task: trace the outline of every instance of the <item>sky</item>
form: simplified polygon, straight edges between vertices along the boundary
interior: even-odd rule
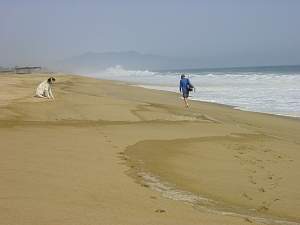
[[[0,0],[0,66],[31,65],[46,65],[50,62],[82,54],[86,52],[133,51],[199,61],[199,67],[219,67],[300,64],[300,0],[152,0],[113,0],[107,1],[77,0]]]

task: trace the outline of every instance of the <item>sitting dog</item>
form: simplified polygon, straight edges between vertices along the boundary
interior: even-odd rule
[[[56,79],[53,77],[51,77],[39,84],[36,90],[36,96],[42,98],[46,98],[50,99],[50,98],[54,99],[54,98],[51,87],[53,83],[54,83]]]

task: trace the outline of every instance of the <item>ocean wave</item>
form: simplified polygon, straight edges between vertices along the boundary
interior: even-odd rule
[[[258,71],[252,72],[234,72],[223,71],[211,72],[195,71],[186,74],[190,79],[196,88],[196,92],[192,94],[194,100],[213,102],[230,105],[243,110],[262,112],[291,116],[300,116],[300,73],[293,72],[289,73],[263,72]],[[92,76],[103,79],[117,80],[129,82],[135,84],[142,85],[147,88],[178,92],[178,84],[181,72],[157,72],[146,70],[127,70],[118,64],[117,66],[108,68]]]
[[[158,73],[146,70],[127,70],[120,65],[115,65],[117,66],[109,67],[106,69],[97,73],[93,73],[92,75],[96,77],[101,77],[99,78],[106,77],[116,78],[119,77],[126,77],[145,76],[153,76],[157,74]]]

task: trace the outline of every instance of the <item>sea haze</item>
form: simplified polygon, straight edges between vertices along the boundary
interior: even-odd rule
[[[196,100],[212,102],[230,105],[242,110],[261,112],[296,117],[300,117],[300,66],[277,66],[255,67],[206,69],[188,69],[165,71],[131,70],[127,70],[121,66],[114,66],[101,71],[88,74],[91,76],[104,79],[127,81],[146,88],[178,92],[178,86],[180,74],[185,73],[190,79],[196,88],[196,91],[191,93],[191,99]]]
[[[94,52],[89,52],[76,56],[69,58],[64,59],[56,62],[49,66],[55,70],[82,73],[94,73],[116,65],[123,65],[126,69],[137,70],[143,70],[147,69],[156,70],[168,69],[173,68],[173,69],[184,68],[189,67],[187,68],[195,67],[191,64],[195,64],[198,63],[190,60],[180,59],[172,57],[150,54],[145,54],[134,51],[124,51],[122,52],[104,52],[100,53]]]

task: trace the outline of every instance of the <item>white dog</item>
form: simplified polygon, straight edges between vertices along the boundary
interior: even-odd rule
[[[36,96],[43,98],[47,98],[50,99],[50,98],[54,99],[54,98],[51,87],[54,82],[55,82],[55,78],[53,77],[51,77],[39,84],[36,90]]]

